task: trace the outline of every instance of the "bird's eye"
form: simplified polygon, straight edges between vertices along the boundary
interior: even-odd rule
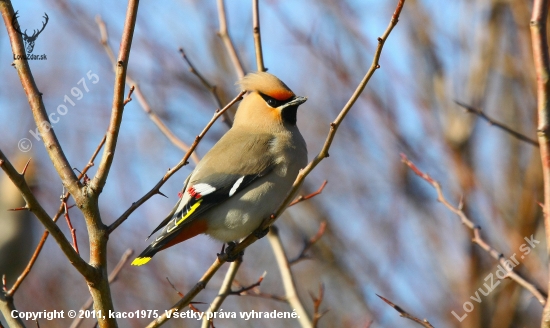
[[[273,98],[262,93],[260,93],[260,95],[269,106],[273,108],[276,108],[280,106],[285,103],[285,102],[277,100],[278,99]]]

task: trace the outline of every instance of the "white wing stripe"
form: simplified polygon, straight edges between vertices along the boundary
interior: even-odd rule
[[[229,197],[231,197],[237,190],[242,182],[244,178],[244,175],[237,180],[231,189],[229,193]]]
[[[215,191],[217,189],[212,186],[206,183],[200,183],[193,186],[192,187],[195,191],[197,193],[203,196],[207,195]]]

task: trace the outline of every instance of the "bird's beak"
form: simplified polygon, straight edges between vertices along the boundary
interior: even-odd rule
[[[305,102],[307,101],[307,97],[296,96],[294,99],[289,102],[285,104],[285,107],[290,106],[296,106],[300,105]]]

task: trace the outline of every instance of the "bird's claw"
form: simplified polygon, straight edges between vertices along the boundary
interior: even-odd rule
[[[244,255],[244,251],[242,251],[237,254],[230,255],[232,254],[229,254],[233,251],[237,244],[234,242],[228,242],[226,247],[224,251],[222,247],[222,253],[217,253],[218,258],[219,258],[224,255],[227,255],[227,259],[224,261],[229,262],[233,262],[235,261]]]
[[[268,227],[265,229],[260,231],[256,230],[253,233],[256,238],[260,239],[266,236],[268,233],[270,229],[270,227]]]

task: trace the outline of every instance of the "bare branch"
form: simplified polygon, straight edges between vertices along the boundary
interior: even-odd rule
[[[237,295],[239,296],[244,294],[242,293],[247,293],[247,292],[260,286],[264,279],[267,273],[265,270],[264,272],[256,282],[248,286],[239,288],[238,290],[231,290],[229,294],[232,295]]]
[[[512,136],[520,140],[528,143],[534,146],[539,147],[539,142],[524,135],[499,122],[496,121],[487,116],[481,109],[476,108],[455,100],[456,104],[462,107],[468,112],[474,114],[487,121],[491,125],[498,127]]]
[[[297,204],[305,200],[307,200],[321,194],[325,187],[327,183],[327,180],[325,180],[322,184],[318,190],[308,195],[304,196],[301,195],[289,204],[289,207]]]
[[[217,87],[209,82],[195,67],[187,56],[183,48],[178,49],[183,59],[189,66],[189,71],[197,77],[208,91],[212,94],[218,108],[222,108],[222,104],[220,99],[217,93]],[[223,120],[230,129],[233,123],[231,118],[227,112],[224,112],[223,116]]]
[[[57,225],[54,223],[35,197],[25,180],[23,175],[19,174],[0,149],[0,166],[17,188],[23,197],[28,207],[44,226],[52,235],[73,266],[85,277],[90,277],[95,270],[89,264],[85,262],[73,248]]]
[[[12,297],[26,277],[29,273],[41,252],[43,246],[49,235],[49,231],[45,230],[29,262],[24,270],[21,274],[17,279],[11,289],[7,293],[8,296]],[[106,137],[104,136],[96,149],[90,159],[88,163],[79,175],[78,180],[82,179],[85,175],[89,168],[94,165],[94,161],[98,153],[105,143]],[[70,193],[67,191],[61,200],[62,202],[56,214],[51,220],[55,223],[62,214],[64,210],[63,202],[65,202],[68,200]]]
[[[234,284],[241,287],[239,289],[231,291],[230,295],[249,296],[273,300],[286,303],[288,304],[286,297],[281,296],[272,294],[264,293],[260,291],[259,287],[263,281],[267,273],[268,272],[264,272],[256,282],[248,286],[244,286],[240,284],[237,280],[234,280]]]
[[[126,83],[134,89],[139,104],[149,117],[151,120],[168,139],[173,144],[180,149],[185,152],[189,151],[189,146],[176,136],[162,121],[152,109],[146,98],[141,91],[141,89],[135,81],[127,73],[126,78]],[[108,32],[105,24],[99,15],[95,17],[99,28],[101,37],[101,42],[110,60],[116,73],[116,63],[113,51],[108,42]],[[192,154],[191,158],[196,165],[199,160],[198,156],[196,154]],[[129,99],[130,94],[127,99]]]
[[[547,25],[549,2],[548,0],[534,0],[533,5],[531,23],[530,27],[532,43],[534,64],[536,73],[537,91],[538,136],[542,166],[544,187],[544,218],[545,234],[547,243],[547,258],[550,257],[550,214],[550,177],[550,83],[549,79],[550,73],[550,58],[548,46]],[[546,302],[543,312],[541,326],[546,328],[550,328],[550,302]],[[548,288],[550,291],[550,279],[548,279]],[[550,262],[546,264],[550,267]]]
[[[62,202],[64,209],[64,215],[71,233],[73,243],[73,247],[75,250],[77,254],[79,254],[78,243],[77,244],[76,234],[76,230],[74,229],[70,220],[70,217],[68,212],[69,208],[67,206],[66,200],[62,200]]]
[[[25,324],[23,323],[22,319],[17,316],[15,317],[12,316],[12,311],[16,310],[12,297],[5,297],[4,293],[0,293],[0,311],[3,315],[8,327],[13,328],[25,328]]]
[[[131,249],[127,249],[123,254],[119,261],[115,267],[111,272],[108,277],[109,284],[113,283],[117,278],[123,267],[133,254],[135,252]],[[80,309],[80,310],[84,311],[90,309],[93,304],[93,300],[90,296]],[[82,321],[83,317],[77,316],[73,321],[70,326],[70,328],[75,328],[79,326]]]
[[[166,279],[171,286],[176,292],[180,297],[184,297],[184,295],[178,290],[176,288],[172,282],[170,281],[168,277],[166,277]]]
[[[222,304],[226,300],[227,296],[231,294],[231,286],[238,270],[242,263],[242,259],[240,256],[238,259],[231,263],[226,274],[221,286],[218,294],[210,305],[208,309],[205,313],[213,313],[219,310]],[[213,325],[213,318],[208,319],[208,315],[203,317],[201,328],[207,328],[211,325]]]
[[[473,231],[474,237],[471,241],[478,245],[488,253],[492,257],[498,261],[507,271],[507,277],[515,281],[534,295],[540,303],[544,305],[546,302],[546,295],[537,287],[533,284],[529,282],[513,269],[507,261],[503,254],[491,246],[480,236],[479,232],[481,228],[470,220],[462,210],[462,204],[457,207],[450,204],[443,194],[443,192],[439,183],[427,174],[421,171],[403,154],[401,154],[402,160],[414,173],[429,183],[436,191],[438,195],[437,200],[440,202],[452,212],[456,214],[464,225]]]
[[[185,296],[173,306],[167,310],[160,316],[154,320],[145,327],[149,328],[158,327],[164,323],[169,319],[168,315],[171,317],[173,313],[177,312],[186,306],[188,306],[193,298],[202,290],[206,287],[207,284],[213,276],[222,265],[225,261],[223,262],[218,259],[216,259],[213,265],[205,272],[201,278]]]
[[[137,15],[139,0],[129,0],[126,15],[115,72],[115,82],[114,87],[111,118],[106,135],[106,142],[104,152],[95,177],[92,179],[90,188],[96,197],[100,194],[106,182],[113,160],[121,124],[124,107],[124,96],[126,76],[133,36]]]
[[[310,239],[306,241],[302,250],[298,256],[294,259],[289,261],[289,265],[293,265],[297,263],[302,260],[309,258],[306,254],[307,251],[322,237],[325,232],[326,228],[326,221],[322,221],[320,225],[319,229],[315,236],[311,237]]]
[[[215,114],[199,135],[197,136],[187,152],[179,163],[175,167],[170,169],[152,189],[129,208],[114,222],[108,227],[108,233],[110,233],[129,217],[129,215],[151,197],[156,194],[160,194],[160,189],[165,182],[176,172],[182,167],[187,164],[188,159],[204,136],[217,119],[236,102],[240,101],[245,93],[243,90],[233,100],[220,110],[216,110]]]
[[[281,275],[286,298],[291,308],[297,312],[298,316],[298,320],[302,328],[307,328],[312,327],[312,323],[311,319],[306,311],[302,301],[299,296],[296,290],[296,285],[290,269],[290,265],[279,236],[278,230],[276,226],[271,226],[267,236],[274,253]]]
[[[238,56],[231,38],[228,32],[226,14],[224,0],[217,0],[218,11],[219,23],[219,30],[218,35],[222,40],[235,69],[237,75],[239,79],[243,78],[245,74],[242,65]]]
[[[324,285],[320,283],[319,286],[319,290],[318,295],[320,296],[315,297],[314,295],[310,293],[310,295],[314,303],[314,311],[312,327],[317,327],[319,321],[322,316],[328,312],[328,310],[321,312],[319,310],[324,297]]]
[[[427,319],[422,320],[408,313],[399,306],[393,303],[387,299],[377,294],[376,295],[380,298],[386,303],[395,309],[400,315],[400,316],[411,320],[423,326],[424,327],[430,328],[434,328],[429,322]]]
[[[46,109],[43,102],[42,95],[39,91],[27,60],[14,60],[13,64],[18,74],[24,91],[25,91],[34,119],[47,151],[56,171],[59,175],[63,184],[74,196],[77,201],[80,199],[80,185],[66,157],[54,131],[51,126]],[[26,56],[24,45],[21,35],[13,28],[12,19],[14,11],[10,0],[0,1],[0,12],[3,18],[8,34],[12,50],[14,57],[22,58]]]
[[[258,0],[252,0],[253,25],[253,33],[255,49],[257,67],[257,71],[262,72],[266,71],[266,68],[264,67],[263,56],[261,41],[260,24],[259,11],[259,7]]]

